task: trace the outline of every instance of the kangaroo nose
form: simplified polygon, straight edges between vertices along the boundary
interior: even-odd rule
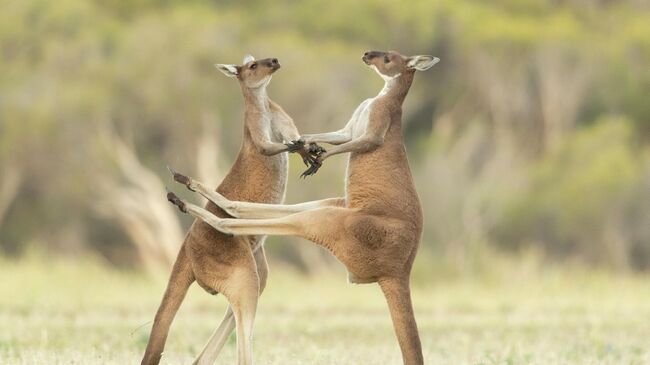
[[[365,64],[370,65],[371,53],[372,52],[368,51],[367,52],[366,51],[362,57],[362,60]]]

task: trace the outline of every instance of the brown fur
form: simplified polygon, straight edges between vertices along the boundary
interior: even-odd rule
[[[337,132],[302,136],[306,142],[324,142],[336,145],[321,156],[321,161],[336,154],[350,152],[345,199],[328,200],[291,205],[273,205],[236,202],[217,194],[205,195],[238,219],[221,219],[195,206],[188,205],[188,212],[223,232],[236,235],[263,234],[300,236],[323,246],[332,252],[348,269],[350,281],[358,283],[378,282],[385,294],[405,365],[422,365],[424,361],[410,296],[409,277],[421,237],[423,218],[420,203],[412,178],[403,142],[401,127],[402,104],[413,81],[415,70],[426,70],[439,60],[430,56],[405,57],[395,52],[373,52],[364,54],[363,61],[375,69],[386,81],[386,85],[377,97],[364,101],[354,113],[349,123]]]
[[[142,360],[143,365],[159,364],[170,325],[191,283],[195,280],[210,294],[224,293],[231,305],[220,330],[228,333],[215,333],[215,337],[228,335],[234,325],[232,321],[233,311],[238,329],[239,364],[250,364],[250,339],[241,336],[250,337],[251,328],[242,328],[252,324],[257,298],[265,286],[268,270],[263,248],[264,236],[230,236],[216,230],[208,224],[197,218],[186,236],[171,274],[167,290],[156,315],[146,351]],[[280,106],[268,99],[265,89],[271,74],[280,67],[276,59],[254,60],[241,66],[225,65],[218,66],[225,73],[236,69],[246,105],[243,142],[235,163],[216,191],[230,199],[261,203],[281,203],[284,199],[288,165],[286,154],[278,154],[288,149],[282,142],[299,139],[299,134],[291,119]],[[221,345],[208,345],[197,362],[212,363]],[[213,215],[226,218],[230,216],[212,202],[208,202],[205,208]]]

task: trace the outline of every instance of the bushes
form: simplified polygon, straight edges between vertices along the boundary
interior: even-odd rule
[[[629,120],[622,118],[603,118],[589,127],[574,132],[554,151],[550,152],[530,169],[530,182],[526,190],[512,196],[495,229],[494,239],[504,247],[508,248],[537,245],[553,256],[579,258],[594,263],[625,267],[634,259],[636,265],[646,266],[650,262],[650,254],[639,258],[639,241],[632,238],[638,235],[634,230],[645,230],[643,223],[631,226],[625,216],[650,217],[650,210],[643,212],[642,202],[644,166],[649,162],[631,135],[633,130]]]
[[[417,76],[404,110],[405,134],[414,172],[422,196],[427,219],[423,253],[446,251],[456,257],[481,255],[481,245],[493,244],[507,250],[535,245],[558,257],[583,257],[586,261],[644,268],[650,254],[648,211],[650,187],[648,147],[650,126],[650,28],[648,7],[632,2],[551,2],[539,0],[478,2],[473,0],[414,0],[407,3],[364,0],[348,4],[319,0],[299,2],[276,0],[271,7],[258,1],[155,1],[29,0],[9,2],[0,14],[0,186],[0,251],[19,253],[27,243],[58,248],[83,246],[104,252],[133,245],[116,244],[126,239],[112,223],[96,215],[96,180],[121,180],[110,162],[100,151],[102,131],[114,132],[130,146],[145,168],[166,179],[165,165],[169,163],[196,174],[196,142],[210,124],[220,126],[214,136],[223,166],[228,166],[241,141],[242,100],[235,81],[222,78],[212,67],[213,62],[237,62],[245,54],[279,57],[284,66],[270,86],[270,95],[287,109],[303,133],[340,129],[360,101],[378,92],[382,81],[360,62],[360,53],[369,48],[396,49],[405,53],[433,53],[443,60],[435,69]],[[341,195],[344,158],[327,165],[328,171],[307,184],[290,179],[288,201],[293,202]],[[623,118],[602,118],[615,113]]]

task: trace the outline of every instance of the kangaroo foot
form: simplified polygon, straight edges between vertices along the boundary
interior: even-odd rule
[[[191,186],[192,182],[191,178],[175,171],[172,167],[168,165],[167,168],[170,172],[172,175],[174,180],[179,183],[185,185],[189,190],[194,192],[195,191]]]
[[[187,213],[187,208],[186,210],[185,202],[181,199],[173,192],[166,188],[167,194],[167,200],[179,208],[180,212]]]

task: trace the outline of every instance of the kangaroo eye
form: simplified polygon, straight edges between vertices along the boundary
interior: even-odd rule
[[[251,64],[250,69],[256,69],[257,65],[258,64],[255,63]]]
[[[390,61],[391,60],[387,57],[389,56],[384,56],[384,63],[389,63]]]

